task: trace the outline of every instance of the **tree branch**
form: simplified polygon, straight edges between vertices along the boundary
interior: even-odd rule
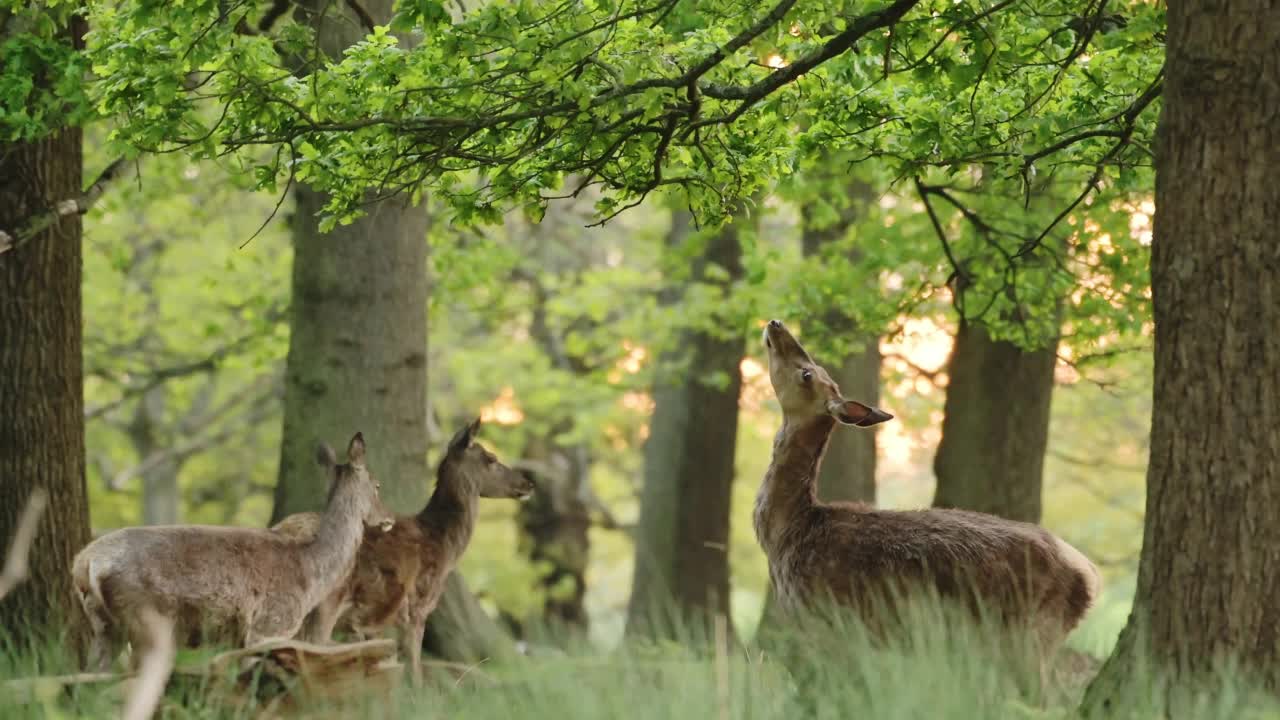
[[[0,229],[0,255],[23,245],[64,218],[87,213],[100,198],[110,184],[124,176],[128,163],[126,157],[118,157],[107,166],[79,197],[58,201],[52,206],[19,222],[14,229],[7,231]]]

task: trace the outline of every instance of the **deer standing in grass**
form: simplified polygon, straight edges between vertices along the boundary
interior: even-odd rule
[[[379,501],[379,484],[365,465],[365,443],[359,432],[350,440],[347,464],[338,465],[333,450],[322,444],[318,458],[332,476],[326,511],[318,517],[317,533],[305,542],[287,538],[266,529],[207,526],[153,526],[118,529],[90,543],[74,558],[73,583],[90,627],[89,666],[106,671],[123,641],[130,642],[134,669],[154,641],[144,618],[151,614],[173,624],[181,645],[193,645],[211,637],[232,638],[248,647],[264,641],[293,638],[309,612],[350,576],[366,525],[389,530],[393,519]]]
[[[400,657],[408,663],[414,683],[421,677],[421,652],[426,620],[438,604],[447,579],[466,550],[474,530],[480,497],[524,499],[535,489],[531,479],[505,465],[475,440],[481,421],[477,419],[454,435],[437,470],[437,485],[425,508],[415,516],[398,516],[393,527],[384,534],[367,533],[350,579],[319,604],[307,621],[304,639],[313,642],[327,642],[336,628],[367,636],[394,624],[398,632]],[[284,518],[272,531],[304,539],[312,534],[318,519],[314,514],[301,513]]]
[[[836,422],[866,428],[891,419],[891,414],[843,397],[838,386],[779,321],[770,320],[764,331],[771,383],[783,412],[783,426],[775,438],[772,460],[757,497],[754,520],[757,537],[768,558],[771,580],[783,609],[800,609],[828,600],[852,609],[873,629],[881,623],[875,614],[902,597],[922,590],[995,616],[1010,626],[1031,630],[1043,661],[1079,622],[1101,592],[1099,570],[1075,548],[1038,526],[969,511],[936,509],[913,511],[877,510],[860,503],[827,503],[817,500],[815,483],[822,458]]]

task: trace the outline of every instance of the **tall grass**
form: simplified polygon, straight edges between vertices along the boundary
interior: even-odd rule
[[[904,615],[905,630],[889,640],[877,639],[859,624],[840,614],[772,630],[746,646],[728,643],[723,632],[691,633],[680,641],[633,643],[607,653],[588,647],[546,651],[498,664],[482,664],[458,681],[450,677],[418,689],[402,686],[388,693],[352,694],[342,706],[329,701],[308,707],[305,717],[543,720],[600,720],[610,718],[681,720],[907,719],[1072,718],[1088,675],[1057,674],[1050,688],[1039,688],[1038,671],[1029,670],[1019,647],[935,607],[914,607]],[[1140,677],[1110,718],[1190,718],[1248,720],[1280,717],[1280,704],[1224,670],[1214,691],[1170,695]],[[86,685],[66,691],[47,691],[35,702],[17,704],[0,695],[0,718],[102,718],[118,716],[122,694],[118,686]],[[159,717],[212,719],[257,717],[261,707],[253,701],[238,704],[213,691],[214,684],[188,681],[171,684]],[[0,654],[0,679],[74,672],[73,655],[54,642],[38,650]],[[188,652],[178,665],[195,660]]]

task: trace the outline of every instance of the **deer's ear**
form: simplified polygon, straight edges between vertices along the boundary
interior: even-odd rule
[[[860,427],[869,427],[893,419],[892,415],[878,409],[853,400],[842,399],[832,402],[829,406],[829,410],[834,418],[844,424]]]
[[[478,418],[455,433],[448,446],[448,451],[450,454],[461,453],[471,446],[474,439],[474,434],[480,424]]]
[[[348,449],[348,462],[352,465],[363,465],[365,457],[365,443],[361,432],[357,432],[351,440]]]
[[[337,465],[336,453],[328,443],[322,442],[317,445],[316,452],[316,459],[319,464],[327,469]]]

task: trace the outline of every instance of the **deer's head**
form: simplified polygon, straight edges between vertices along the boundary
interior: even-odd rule
[[[531,479],[500,462],[493,453],[475,440],[482,420],[477,418],[454,435],[450,442],[441,470],[446,471],[465,481],[478,492],[481,497],[523,499],[529,496],[535,488]]]
[[[844,424],[860,427],[869,427],[891,419],[892,415],[863,403],[843,397],[838,386],[825,369],[818,365],[780,321],[775,319],[767,323],[763,336],[768,355],[770,380],[785,417],[789,419],[800,420],[827,415]]]
[[[380,501],[380,483],[367,468],[365,461],[365,445],[362,434],[358,431],[350,441],[347,452],[347,464],[338,464],[334,450],[326,443],[321,443],[317,449],[317,461],[325,467],[331,478],[331,494],[344,484],[354,484],[362,511],[362,518],[366,527],[379,529],[383,532],[389,531],[395,522],[395,517]]]

